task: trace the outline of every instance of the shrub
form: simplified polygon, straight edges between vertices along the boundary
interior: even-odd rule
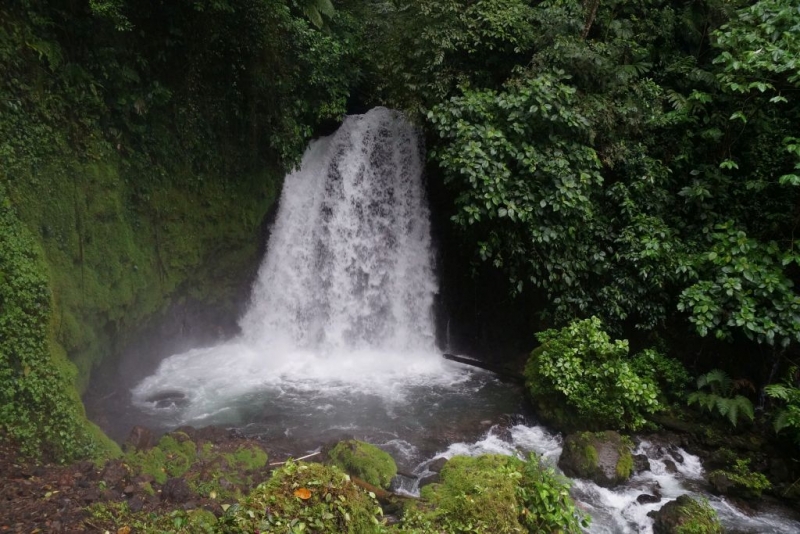
[[[660,391],[651,378],[637,374],[626,358],[628,351],[627,341],[621,340],[611,342],[609,336],[603,331],[601,322],[596,316],[586,320],[574,322],[561,330],[548,330],[536,336],[543,345],[533,352],[525,370],[527,388],[534,400],[544,400],[566,406],[567,417],[579,420],[584,427],[598,429],[640,429],[646,422],[645,415],[654,413],[662,408],[658,399]]]
[[[698,391],[691,393],[687,399],[688,405],[698,404],[710,413],[719,415],[727,419],[733,426],[737,426],[740,413],[752,421],[754,417],[753,405],[750,400],[741,395],[733,395],[739,387],[739,383],[734,381],[722,370],[715,369],[697,379]],[[708,391],[701,389],[706,387]]]
[[[589,519],[580,512],[569,494],[569,481],[557,473],[553,467],[545,464],[532,454],[523,467],[521,483],[517,487],[517,495],[522,505],[520,522],[532,533],[548,533],[552,532],[569,533],[583,532],[583,528],[588,527]]]
[[[691,381],[689,374],[681,362],[673,358],[668,357],[655,349],[646,349],[632,357],[631,366],[638,376],[646,377],[658,384],[665,396],[671,399],[683,398],[687,388]]]

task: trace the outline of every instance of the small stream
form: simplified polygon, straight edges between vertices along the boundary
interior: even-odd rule
[[[726,532],[749,533],[800,533],[800,522],[795,512],[778,506],[764,506],[757,512],[744,512],[727,500],[709,493],[700,459],[678,447],[671,448],[654,443],[646,439],[640,439],[634,453],[647,455],[650,469],[635,475],[626,483],[613,489],[603,488],[588,480],[573,479],[571,493],[581,509],[590,515],[591,522],[588,533],[608,534],[653,533],[653,521],[647,514],[658,509],[683,494],[706,499],[717,512]],[[561,452],[562,437],[538,425],[520,423],[507,428],[494,426],[478,441],[453,443],[442,451],[418,463],[411,472],[419,478],[413,479],[398,477],[398,491],[410,495],[419,495],[418,482],[433,474],[429,467],[439,459],[460,455],[503,454],[526,458],[531,451],[542,457],[543,461],[555,465]],[[654,503],[638,503],[637,498],[643,494],[661,496],[661,501]],[[671,470],[667,465],[674,465],[677,469]]]

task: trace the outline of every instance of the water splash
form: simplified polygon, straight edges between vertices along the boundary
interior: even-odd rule
[[[334,135],[311,142],[299,169],[286,177],[266,257],[261,265],[248,310],[240,320],[242,335],[228,343],[171,356],[133,390],[133,403],[141,409],[157,412],[171,424],[240,424],[252,416],[249,406],[263,404],[264,397],[281,398],[301,410],[315,402],[328,406],[331,419],[348,404],[330,401],[330,397],[379,396],[385,412],[404,402],[413,388],[438,386],[448,388],[467,380],[469,374],[460,366],[444,362],[436,350],[432,309],[437,287],[433,266],[429,214],[423,179],[423,153],[416,130],[397,112],[379,107],[364,115],[348,117]]]

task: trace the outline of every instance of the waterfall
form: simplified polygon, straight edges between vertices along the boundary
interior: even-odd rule
[[[465,371],[444,362],[436,350],[432,306],[437,287],[433,266],[429,216],[422,171],[422,145],[414,128],[397,112],[379,107],[364,115],[349,116],[333,135],[311,142],[298,169],[285,177],[277,217],[247,310],[240,320],[241,336],[221,345],[193,350],[164,359],[155,373],[132,389],[134,406],[156,415],[160,425],[241,423],[266,406],[285,414],[305,407],[310,394],[331,399],[335,396],[370,395],[401,402],[411,388],[456,384],[465,379]],[[273,403],[283,398],[282,407]]]
[[[288,346],[332,353],[355,349],[434,351],[433,298],[437,288],[433,272],[429,216],[422,175],[421,146],[415,130],[398,112],[378,107],[365,115],[347,117],[337,133],[311,143],[298,170],[287,176],[267,254],[253,290],[250,308],[239,323],[249,344],[282,343]]]

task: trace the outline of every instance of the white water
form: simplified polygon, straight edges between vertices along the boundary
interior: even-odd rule
[[[573,479],[571,494],[580,508],[592,518],[588,532],[599,534],[649,534],[653,532],[653,520],[646,515],[684,494],[708,499],[726,529],[757,534],[800,532],[800,522],[787,517],[785,510],[764,509],[748,516],[725,499],[709,495],[700,459],[680,448],[660,447],[646,440],[641,440],[634,453],[648,456],[650,469],[635,475],[626,483],[612,489],[604,488],[588,480]],[[428,467],[436,460],[460,455],[473,456],[484,454],[497,454],[514,455],[524,459],[531,453],[535,453],[545,462],[555,466],[561,453],[562,445],[560,435],[551,433],[542,427],[519,424],[513,426],[503,437],[496,426],[489,430],[480,440],[469,443],[453,443],[445,450],[418,464],[413,473],[421,479],[434,473]],[[411,495],[418,495],[417,481],[412,482],[404,480],[398,490]],[[661,495],[661,502],[643,504],[637,503],[637,497],[643,494]],[[671,461],[678,470],[670,472],[666,466]]]
[[[252,292],[250,307],[240,321],[242,336],[224,344],[171,356],[132,391],[135,406],[169,418],[171,424],[243,423],[246,406],[267,397],[292,397],[298,402],[320,399],[320,406],[332,406],[321,397],[379,396],[389,410],[402,403],[415,388],[458,386],[471,375],[463,367],[443,361],[435,347],[432,308],[437,286],[433,270],[429,215],[423,180],[421,145],[414,128],[397,112],[378,107],[365,115],[348,117],[336,133],[311,143],[298,170],[286,176],[273,233]]]

